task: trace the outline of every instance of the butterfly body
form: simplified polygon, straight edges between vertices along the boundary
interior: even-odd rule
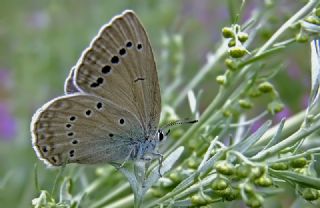
[[[156,68],[152,51],[147,35],[133,11],[126,11],[121,15],[116,17],[108,24],[103,27],[87,49],[83,52],[78,62],[72,69],[65,83],[65,95],[52,100],[40,108],[32,118],[31,129],[33,146],[39,158],[43,160],[50,165],[59,166],[69,163],[94,164],[99,163],[122,163],[128,160],[143,160],[152,158],[158,154],[157,146],[164,137],[162,131],[158,129],[161,107],[160,91]]]

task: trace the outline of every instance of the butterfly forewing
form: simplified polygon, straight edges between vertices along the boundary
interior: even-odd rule
[[[147,35],[135,14],[131,11],[126,11],[122,15],[115,18],[108,24],[102,28],[97,36],[93,41],[90,46],[82,55],[76,66],[75,77],[75,85],[84,92],[92,94],[112,100],[112,102],[131,112],[138,117],[143,128],[141,130],[147,134],[155,131],[158,125],[161,108],[161,103],[160,92],[156,68],[152,51]]]
[[[109,101],[91,95],[77,94],[59,97],[45,105],[34,115],[32,125],[33,141],[33,145],[39,157],[43,159],[48,163],[55,166],[73,162],[82,163],[87,163],[112,162],[123,161],[129,154],[132,149],[133,142],[133,138],[141,138],[144,136],[136,130],[142,129],[135,115],[128,111]]]

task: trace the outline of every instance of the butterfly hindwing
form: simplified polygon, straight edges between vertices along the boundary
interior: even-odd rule
[[[48,163],[55,166],[73,162],[90,164],[104,162],[116,162],[125,160],[133,149],[134,141],[142,138],[141,125],[136,116],[110,101],[90,95],[78,94],[73,94],[60,97],[53,100],[43,106],[34,116],[31,124],[33,140],[33,145],[39,157]]]

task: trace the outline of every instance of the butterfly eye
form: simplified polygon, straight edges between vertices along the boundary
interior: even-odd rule
[[[158,135],[159,141],[162,141],[164,137],[163,132],[162,131],[158,131]]]
[[[114,136],[111,132],[109,135],[109,137],[113,137]]]

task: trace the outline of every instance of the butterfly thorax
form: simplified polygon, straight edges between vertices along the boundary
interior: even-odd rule
[[[158,130],[156,134],[145,136],[144,140],[136,144],[131,154],[131,159],[135,160],[139,159],[138,160],[142,159],[143,160],[149,160],[151,159],[160,154],[159,153],[157,150],[160,142],[163,141],[164,137],[162,130]]]

